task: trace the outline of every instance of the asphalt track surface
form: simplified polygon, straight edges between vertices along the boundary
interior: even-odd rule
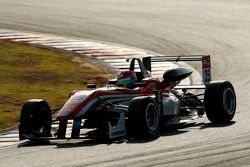
[[[250,49],[250,2],[246,0],[233,1],[229,0],[212,0],[208,1],[202,0],[158,0],[154,1],[146,0],[131,1],[127,0],[97,0],[73,1],[59,0],[49,1],[20,0],[12,1],[0,0],[0,28],[7,28],[51,33],[85,38],[121,44],[141,48],[165,55],[194,54],[212,54],[212,69],[213,80],[224,79],[229,80],[234,84],[237,95],[237,112],[234,121],[228,125],[214,126],[205,119],[192,126],[174,130],[163,129],[159,138],[155,140],[127,140],[108,144],[90,141],[63,141],[47,143],[28,143],[0,148],[0,166],[155,166],[245,166],[250,165],[250,121],[249,106],[250,86],[249,81],[250,61],[249,57]]]

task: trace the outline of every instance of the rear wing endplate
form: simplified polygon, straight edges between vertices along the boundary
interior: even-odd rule
[[[203,81],[204,85],[208,85],[211,80],[211,66],[210,55],[186,55],[184,56],[164,56],[146,57],[142,58],[143,63],[145,67],[148,71],[151,71],[152,69],[152,62],[171,62],[188,61],[201,61],[202,63],[202,71]]]

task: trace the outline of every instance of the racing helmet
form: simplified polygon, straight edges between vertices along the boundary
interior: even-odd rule
[[[127,88],[131,88],[133,84],[137,81],[137,79],[136,75],[134,71],[120,71],[122,72],[118,75],[117,82],[118,84],[122,84],[123,86]]]

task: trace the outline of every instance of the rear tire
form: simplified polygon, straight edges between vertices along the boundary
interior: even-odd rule
[[[204,105],[207,117],[212,123],[226,123],[230,122],[233,118],[235,114],[236,108],[236,97],[234,89],[232,84],[228,81],[215,81],[210,83],[207,87],[205,91],[204,101]]]
[[[21,140],[25,139],[24,134],[29,135],[31,135],[37,137],[49,137],[51,134],[51,124],[52,120],[50,107],[46,101],[38,99],[33,99],[28,101],[23,105],[20,116],[19,135],[19,139]]]
[[[159,129],[159,113],[157,109],[155,101],[152,98],[148,97],[139,97],[141,98],[136,98],[132,100],[129,106],[128,113],[128,132],[137,137],[155,137],[158,135]]]

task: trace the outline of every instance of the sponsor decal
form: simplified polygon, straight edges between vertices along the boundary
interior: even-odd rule
[[[211,68],[210,57],[209,55],[207,56],[203,56],[202,59],[202,63],[203,77],[203,81],[205,85],[208,85],[211,80]]]
[[[155,95],[156,99],[157,107],[158,112],[162,114],[163,110],[162,108],[163,108],[162,96],[162,92],[160,91],[155,91]]]
[[[123,135],[125,134],[125,131],[123,130],[119,130],[121,131],[115,131],[111,133],[112,138],[113,137]]]

